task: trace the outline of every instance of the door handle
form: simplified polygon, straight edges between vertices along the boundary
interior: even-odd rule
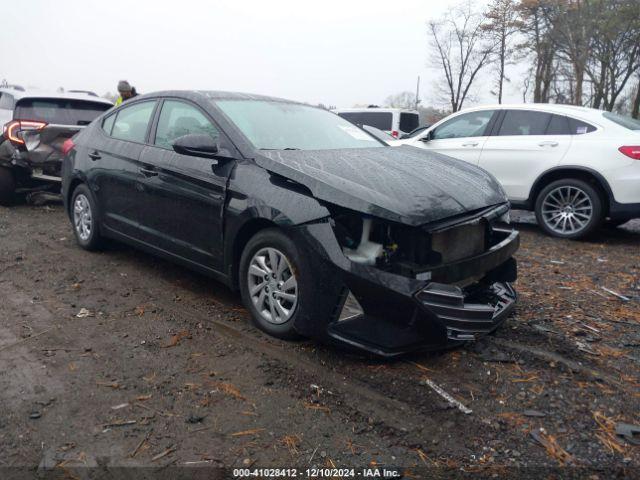
[[[101,159],[101,156],[97,150],[95,150],[87,155],[94,161]]]
[[[538,144],[539,146],[544,147],[548,146],[551,147],[556,147],[560,144],[558,142],[554,141],[543,141]]]
[[[141,167],[139,170],[141,174],[147,177],[157,176],[158,175],[158,171],[154,168],[150,167]]]
[[[468,142],[461,145],[464,147],[474,147],[478,145],[478,142]]]

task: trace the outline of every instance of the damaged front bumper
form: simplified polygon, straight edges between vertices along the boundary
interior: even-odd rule
[[[344,256],[328,223],[322,223],[293,228],[313,251],[307,258],[321,274],[321,278],[329,278],[342,284],[342,299],[327,324],[320,326],[300,318],[296,323],[296,329],[303,335],[328,337],[331,341],[384,357],[390,357],[418,350],[435,350],[454,346],[492,332],[505,320],[514,307],[517,296],[510,283],[517,278],[516,260],[512,258],[519,245],[519,235],[517,231],[493,229],[493,242],[486,251],[476,256],[438,267],[421,275],[421,280],[383,271],[375,267],[352,262]],[[467,285],[460,281],[470,277],[478,279]]]

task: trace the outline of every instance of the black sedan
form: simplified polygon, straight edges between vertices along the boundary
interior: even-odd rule
[[[223,92],[170,91],[140,96],[101,116],[73,139],[63,165],[63,196],[80,247],[96,250],[105,237],[122,241],[200,271],[238,290],[257,327],[279,338],[314,337],[389,357],[415,349],[433,349],[472,340],[497,328],[512,309],[516,296],[509,282],[516,280],[515,252],[519,244],[518,232],[496,226],[499,221],[508,219],[509,205],[502,189],[489,173],[466,163],[412,147],[388,147],[374,137],[331,112],[296,102],[261,96]]]

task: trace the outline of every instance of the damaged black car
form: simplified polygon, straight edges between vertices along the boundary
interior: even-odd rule
[[[0,88],[0,123],[3,127],[0,139],[0,205],[10,205],[18,194],[23,194],[33,197],[40,196],[59,199],[62,157],[66,147],[65,142],[101,114],[113,106],[110,101],[98,97],[91,92],[75,91],[64,93],[48,93],[36,90],[28,90],[19,86],[7,86]]]
[[[475,339],[496,329],[513,308],[517,297],[511,285],[518,273],[513,255],[519,244],[518,233],[507,227],[510,206],[498,182],[484,170],[448,157],[411,147],[389,147],[365,131],[329,111],[277,98],[222,92],[171,91],[141,96],[102,116],[73,138],[63,165],[63,196],[78,244],[85,249],[98,249],[104,237],[120,240],[202,272],[238,290],[257,327],[279,338],[312,337],[383,356],[392,356],[415,350],[442,348]]]

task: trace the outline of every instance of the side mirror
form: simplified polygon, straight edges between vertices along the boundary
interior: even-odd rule
[[[217,137],[215,138],[209,135],[203,134],[188,134],[178,138],[173,142],[172,146],[175,152],[181,154],[185,155],[209,158],[213,158],[217,157],[220,150]]]
[[[433,130],[432,130],[428,132],[424,137],[420,138],[420,141],[426,143],[433,139]]]

